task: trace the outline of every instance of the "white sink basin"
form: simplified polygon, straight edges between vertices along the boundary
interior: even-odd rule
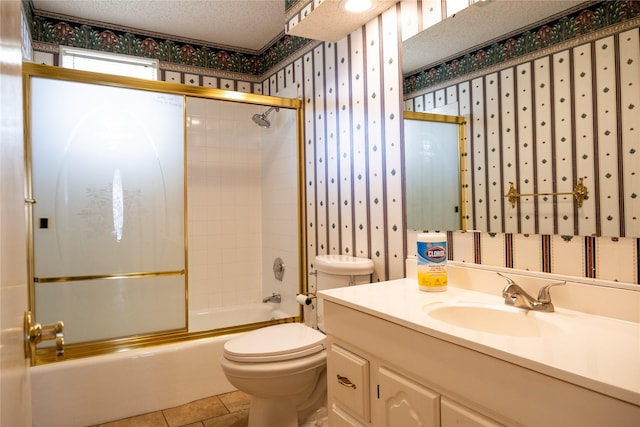
[[[538,337],[561,333],[563,329],[552,318],[554,313],[542,313],[506,306],[487,305],[470,303],[435,303],[427,305],[423,309],[428,316],[451,325],[486,333],[518,337]]]

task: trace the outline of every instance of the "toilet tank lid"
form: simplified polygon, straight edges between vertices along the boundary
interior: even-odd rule
[[[374,265],[372,260],[367,258],[362,258],[344,255],[330,254],[323,255],[317,255],[315,259],[315,266],[317,270],[324,273],[340,275],[367,275],[372,273],[374,269]]]

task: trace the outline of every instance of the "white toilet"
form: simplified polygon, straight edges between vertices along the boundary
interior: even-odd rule
[[[252,396],[249,413],[249,427],[296,427],[315,411],[326,403],[326,359],[325,336],[322,332],[323,324],[322,307],[320,303],[317,307],[317,322],[319,330],[300,323],[279,324],[262,328],[231,339],[225,343],[223,359],[219,362],[230,384]],[[322,290],[369,282],[374,268],[373,262],[369,259],[340,255],[318,255],[315,260],[315,266],[317,270],[317,290]]]

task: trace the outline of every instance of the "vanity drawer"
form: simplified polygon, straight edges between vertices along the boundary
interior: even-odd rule
[[[339,345],[331,344],[328,351],[327,358],[327,371],[328,395],[332,397],[339,406],[346,409],[354,415],[360,418],[366,423],[370,421],[369,380],[369,361],[354,353],[345,349]],[[335,402],[328,402],[331,405]]]

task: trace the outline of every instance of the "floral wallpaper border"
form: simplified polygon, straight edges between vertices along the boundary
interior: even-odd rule
[[[301,37],[285,35],[274,43],[261,54],[254,55],[236,51],[189,43],[182,43],[167,39],[136,34],[130,32],[65,20],[52,16],[44,16],[32,10],[31,23],[31,35],[34,42],[46,43],[151,58],[178,65],[200,67],[218,71],[234,72],[256,76],[260,76],[307,45],[312,41]]]
[[[509,60],[529,54],[540,50],[633,18],[640,16],[640,2],[631,0],[616,0],[601,2],[550,23],[545,24],[534,30],[527,31],[519,35],[441,64],[404,77],[403,82],[403,94],[410,94]]]

